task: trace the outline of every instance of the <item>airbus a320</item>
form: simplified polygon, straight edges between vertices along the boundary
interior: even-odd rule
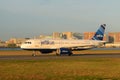
[[[59,39],[30,39],[24,42],[21,46],[21,48],[25,50],[40,51],[42,53],[52,53],[54,50],[56,53],[56,55],[66,54],[70,55],[72,54],[72,50],[77,50],[75,49],[80,50],[84,50],[97,47],[98,46],[101,44],[103,44],[107,41],[103,41],[104,34],[105,30],[106,24],[102,24],[91,39],[89,40],[75,40]],[[35,56],[35,52],[33,55]]]

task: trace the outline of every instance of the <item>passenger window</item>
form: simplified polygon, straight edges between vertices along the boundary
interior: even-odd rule
[[[25,44],[31,44],[31,42],[25,42]]]

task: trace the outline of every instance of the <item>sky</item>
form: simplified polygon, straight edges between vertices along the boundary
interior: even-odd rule
[[[0,40],[7,40],[10,38],[14,37],[19,38],[23,38],[37,36],[44,34],[52,34],[52,32],[66,32],[68,31],[73,32],[77,32],[81,33],[86,32],[95,32],[101,24],[106,24],[106,32],[120,32],[120,8],[120,0],[0,0]]]

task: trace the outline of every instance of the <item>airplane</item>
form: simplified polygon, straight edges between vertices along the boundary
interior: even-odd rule
[[[106,24],[102,24],[94,35],[90,40],[78,40],[80,39],[76,40],[60,39],[30,39],[26,41],[23,43],[22,42],[21,49],[26,50],[32,50],[33,52],[38,51],[40,51],[42,53],[52,53],[54,50],[56,53],[56,55],[66,54],[69,55],[73,54],[72,51],[75,50],[85,50],[89,49],[94,48],[102,44],[105,44],[106,42],[107,41],[103,41],[104,34],[105,30]],[[35,56],[35,53],[33,53],[33,56]]]

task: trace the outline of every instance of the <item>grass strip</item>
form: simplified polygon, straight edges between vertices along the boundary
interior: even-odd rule
[[[71,58],[65,58],[63,59],[59,58],[40,60],[1,60],[0,63],[0,80],[106,80],[104,79],[113,80],[119,80],[120,78],[120,59],[118,58],[74,58],[74,56],[71,60]]]

